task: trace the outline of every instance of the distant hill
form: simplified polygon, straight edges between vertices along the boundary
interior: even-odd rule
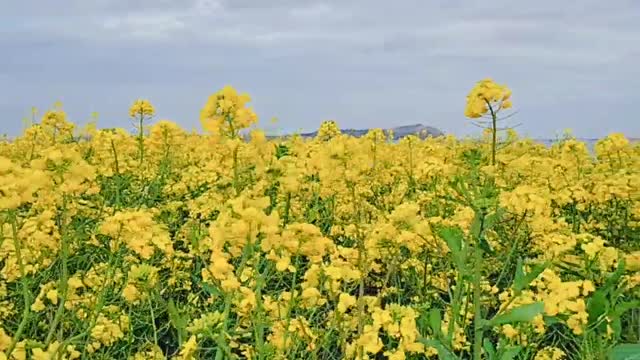
[[[577,138],[576,140],[584,143],[589,151],[593,152],[596,144],[601,139],[595,138]],[[558,142],[558,139],[534,139],[535,141],[545,145],[545,146],[549,147]],[[640,138],[628,137],[629,142],[632,144],[640,144]]]
[[[391,130],[394,135],[394,140],[398,140],[410,135],[415,135],[421,138],[436,137],[444,135],[442,131],[436,128],[419,124],[415,124],[413,125],[407,125],[386,129],[382,129],[386,132]],[[371,129],[340,129],[343,134],[355,137],[360,137],[366,135]],[[312,138],[317,135],[317,131],[312,132],[302,133],[298,134],[304,138]],[[285,135],[283,136],[267,136],[270,138],[286,137],[291,135]]]

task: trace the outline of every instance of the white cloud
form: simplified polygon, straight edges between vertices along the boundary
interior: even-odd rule
[[[191,110],[185,104],[219,84],[232,83],[251,92],[268,116],[280,116],[284,126],[314,128],[318,118],[329,112],[347,125],[357,127],[389,113],[396,123],[422,121],[420,113],[434,113],[433,124],[454,131],[464,128],[458,124],[461,103],[468,88],[481,77],[491,76],[512,86],[522,115],[536,119],[529,127],[543,133],[559,124],[594,121],[593,100],[601,100],[600,107],[612,111],[613,120],[590,127],[602,129],[613,124],[640,131],[636,122],[625,121],[625,114],[636,103],[640,74],[635,61],[640,54],[634,45],[640,35],[640,25],[635,18],[640,6],[635,0],[604,2],[596,0],[568,1],[541,0],[515,5],[512,0],[216,0],[61,0],[44,5],[38,0],[23,0],[4,4],[0,20],[0,45],[5,50],[0,60],[0,72],[7,87],[0,89],[0,95],[17,108],[28,108],[31,96],[47,97],[61,92],[86,99],[86,88],[129,100],[140,92],[161,97],[173,113],[189,118]],[[551,111],[548,119],[539,119],[531,113],[539,106]],[[566,103],[576,104],[575,112],[548,107]],[[132,90],[130,80],[133,71],[139,79]]]
[[[293,7],[289,12],[292,17],[307,20],[311,19],[326,18],[332,15],[335,11],[334,7],[326,3],[315,3],[307,6],[297,7]]]
[[[193,7],[193,12],[197,14],[204,15],[208,15],[217,14],[224,11],[224,7],[220,0],[196,0],[196,1]]]
[[[135,14],[129,14],[122,16],[112,16],[104,20],[103,27],[106,31],[115,33],[119,35],[130,36],[134,38],[150,40],[157,40],[168,39],[176,32],[185,29],[185,23],[173,15],[160,13],[158,14],[139,13]]]

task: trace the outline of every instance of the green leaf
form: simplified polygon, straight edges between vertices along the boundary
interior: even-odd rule
[[[484,234],[487,229],[491,229],[501,216],[501,213],[495,212],[490,214],[486,214],[483,210],[475,209],[475,216],[470,228],[470,232],[480,246],[480,247],[486,254],[494,255],[495,251],[487,240]],[[484,202],[489,202],[490,204],[490,199],[484,199]]]
[[[610,360],[640,360],[640,344],[620,344],[613,348],[610,353]]]
[[[495,255],[495,252],[490,243],[487,241],[485,236],[481,236],[479,240],[479,244],[481,249],[486,253],[490,255]]]
[[[628,311],[640,307],[640,300],[632,300],[630,301],[625,301],[618,304],[617,303],[615,307],[613,310],[613,315],[621,316]]]
[[[512,360],[522,351],[522,347],[520,346],[516,346],[514,347],[509,347],[505,349],[500,358],[500,360]]]
[[[450,351],[447,347],[443,345],[441,341],[431,339],[421,338],[418,340],[425,345],[435,348],[438,352],[439,358],[441,360],[458,360],[454,353]]]
[[[495,326],[505,324],[510,324],[520,322],[527,322],[531,321],[538,315],[543,313],[544,309],[544,302],[538,302],[530,304],[522,305],[518,307],[512,309],[503,314],[498,315],[486,323],[489,326]]]
[[[498,208],[492,213],[487,216],[485,220],[485,228],[489,229],[491,228],[503,218],[506,211],[502,208]]]
[[[543,319],[544,321],[546,326],[551,326],[562,322],[561,320],[554,316],[549,316],[543,315]]]
[[[610,324],[613,331],[613,332],[615,339],[619,339],[621,337],[622,333],[622,323],[620,318],[619,317],[615,317],[617,318],[612,319],[611,324]]]
[[[463,244],[464,234],[460,228],[456,227],[447,227],[439,230],[439,236],[445,241],[449,248],[451,252],[454,263],[458,271],[462,273],[466,273],[466,269],[465,256],[463,249]]]
[[[521,289],[520,290],[524,289],[526,285],[524,285],[525,281],[525,276],[523,263],[521,258],[518,258],[516,266],[515,274],[513,284],[513,288],[515,291],[519,291],[516,289]]]
[[[458,253],[462,251],[462,240],[464,235],[461,229],[457,227],[447,227],[443,228],[439,231],[439,235],[444,239],[452,253]]]
[[[484,221],[483,217],[485,216],[479,210],[475,210],[475,215],[470,227],[470,233],[471,233],[473,237],[478,238],[482,236],[481,231],[482,233],[482,226]]]
[[[604,292],[608,293],[614,290],[619,283],[621,278],[624,273],[625,267],[625,263],[624,258],[620,258],[618,264],[616,271],[608,278],[603,286],[600,290],[604,291]]]
[[[289,149],[286,145],[282,144],[277,144],[275,147],[276,150],[275,153],[276,158],[279,159],[285,156],[289,155]]]
[[[432,330],[437,338],[441,338],[442,336],[442,327],[441,329],[442,322],[442,318],[439,309],[434,308],[429,311],[429,325]]]
[[[546,269],[549,264],[548,262],[536,264],[530,272],[525,274],[522,260],[518,259],[513,287],[514,292],[519,293],[526,288]]]
[[[202,287],[209,295],[220,296],[221,294],[218,288],[215,287],[205,282],[201,282],[200,284]]]
[[[186,328],[188,324],[188,320],[183,316],[179,312],[175,305],[173,299],[169,299],[167,307],[170,322],[173,326],[178,332],[180,340],[186,338]]]
[[[606,281],[604,285],[596,290],[588,301],[587,304],[587,312],[589,315],[589,325],[596,323],[598,319],[609,311],[611,307],[608,297],[609,293],[613,291],[619,283],[620,279],[624,273],[625,263],[622,257],[619,262],[616,270]]]
[[[640,301],[636,300],[631,301],[627,301],[619,303],[615,305],[613,310],[609,312],[608,316],[610,320],[609,326],[610,325],[614,335],[614,339],[620,339],[622,332],[622,323],[621,318],[627,311],[638,308],[640,305]],[[600,328],[605,329],[605,325],[604,323],[600,325]]]
[[[621,316],[626,312],[633,309],[640,307],[640,300],[632,300],[634,301],[630,301],[622,302],[616,305],[614,309],[613,314],[615,316]]]
[[[587,311],[589,315],[589,324],[592,324],[598,321],[598,319],[608,311],[609,307],[609,303],[605,291],[601,291],[597,290],[590,298],[587,303]]]
[[[485,338],[483,341],[483,347],[488,356],[488,360],[497,360],[497,356],[495,347],[491,341],[489,339]]]

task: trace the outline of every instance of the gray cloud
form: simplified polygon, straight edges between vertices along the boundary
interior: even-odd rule
[[[374,0],[317,1],[205,0],[98,0],[92,1],[66,0],[44,4],[36,0],[3,3],[0,21],[0,114],[0,132],[15,133],[32,105],[44,108],[61,99],[74,119],[81,122],[93,111],[99,111],[101,126],[127,125],[127,107],[137,97],[148,97],[155,103],[160,117],[173,119],[187,128],[197,127],[199,110],[208,95],[228,82],[254,96],[253,104],[267,127],[269,118],[277,115],[284,130],[315,129],[321,120],[331,118],[348,127],[390,126],[421,122],[461,135],[477,131],[463,118],[464,98],[475,81],[489,76],[512,87],[521,131],[533,136],[550,137],[565,128],[573,128],[578,136],[597,137],[616,130],[640,137],[640,122],[634,120],[640,82],[640,71],[637,66],[640,4],[632,0],[605,2],[590,0],[559,2],[544,0],[517,5],[509,1],[416,0],[390,1]]]

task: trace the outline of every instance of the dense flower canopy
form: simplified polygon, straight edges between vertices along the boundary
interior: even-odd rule
[[[467,97],[467,102],[465,110],[465,116],[472,118],[479,118],[491,111],[497,112],[503,109],[507,109],[512,107],[511,98],[511,90],[505,85],[496,84],[492,79],[487,78],[478,82],[469,93]]]
[[[323,122],[315,139],[293,137],[269,140],[259,129],[239,140],[238,131],[254,125],[258,118],[247,105],[251,98],[227,86],[210,97],[201,113],[207,135],[186,132],[168,119],[151,123],[147,133],[131,134],[122,129],[76,128],[57,107],[15,140],[0,142],[0,359],[98,358],[103,359],[374,359],[469,358],[478,351],[496,360],[515,353],[522,359],[597,359],[619,342],[637,342],[638,319],[627,310],[638,304],[640,289],[640,146],[618,133],[598,141],[593,151],[580,141],[568,137],[548,147],[510,132],[503,141],[494,166],[489,166],[490,143],[485,140],[461,140],[451,136],[424,139],[411,135],[397,142],[378,128],[358,139],[341,133],[336,121]],[[469,94],[467,114],[476,117],[488,112],[487,106],[510,107],[510,90],[485,79]],[[139,99],[131,109],[132,116],[151,117],[155,112],[150,103]]]
[[[201,112],[200,119],[204,129],[211,133],[223,136],[231,135],[233,137],[237,136],[238,131],[249,127],[257,121],[257,116],[251,108],[247,107],[247,103],[251,101],[250,97],[247,93],[239,94],[236,89],[228,85],[221,90],[210,96]]]
[[[132,105],[129,110],[129,116],[132,118],[137,118],[152,117],[155,113],[155,109],[149,100],[143,99],[137,99]]]

